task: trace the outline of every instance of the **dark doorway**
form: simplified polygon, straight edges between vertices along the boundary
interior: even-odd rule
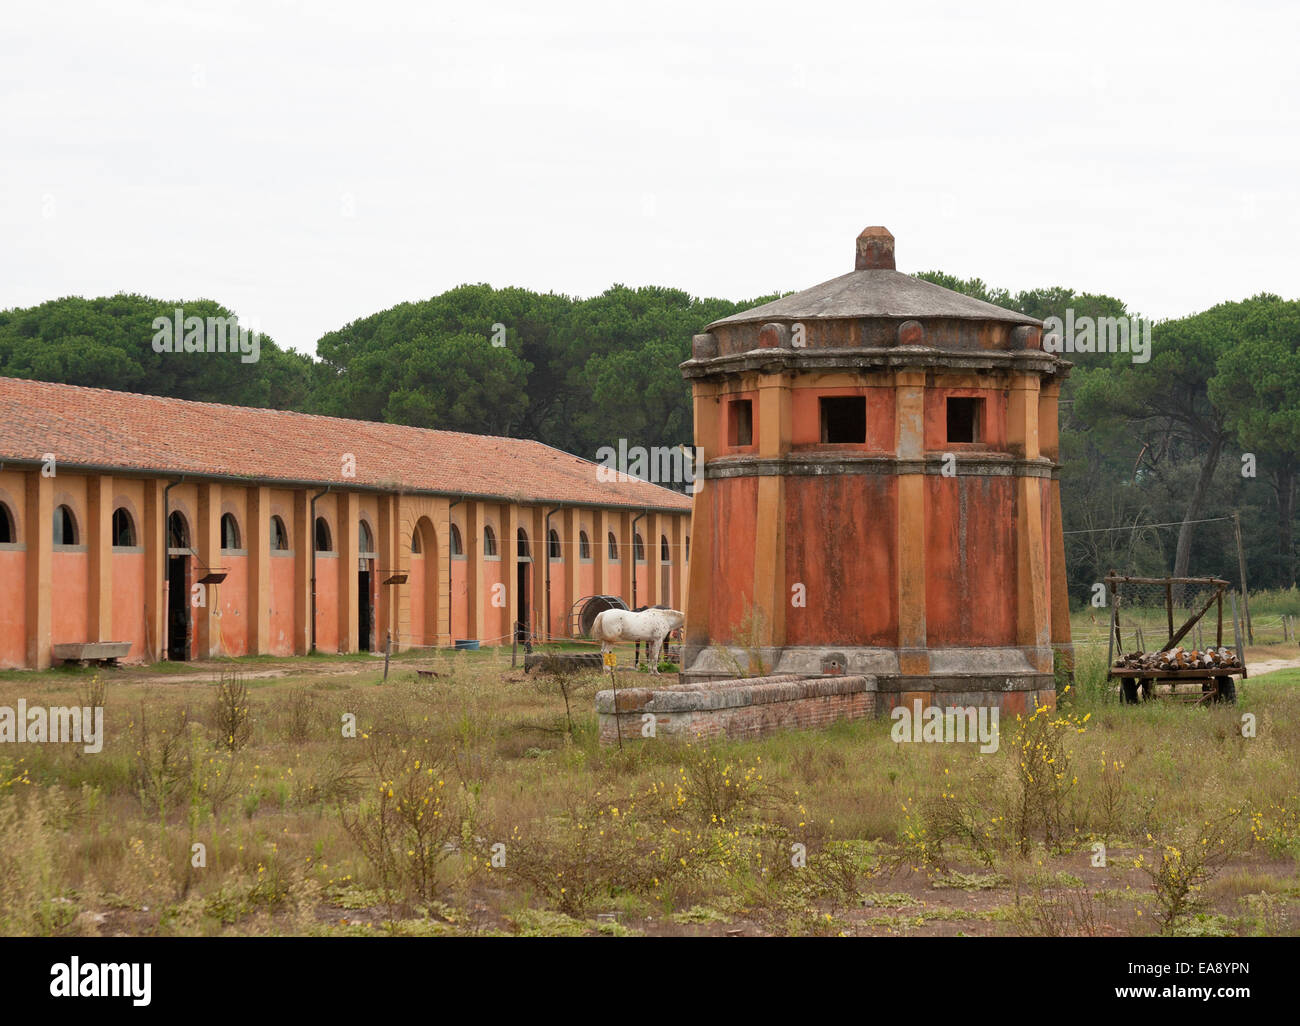
[[[521,560],[517,565],[517,580],[516,584],[517,602],[517,619],[527,633],[530,627],[528,593],[528,572],[530,564]]]
[[[371,588],[371,573],[369,569],[358,571],[358,640],[359,650],[367,652],[372,650],[373,603]]]
[[[167,659],[174,661],[188,661],[190,652],[190,611],[188,569],[189,558],[185,556],[168,556],[168,634]]]

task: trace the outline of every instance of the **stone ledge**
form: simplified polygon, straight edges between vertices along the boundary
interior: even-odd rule
[[[606,689],[595,695],[602,743],[645,739],[647,724],[654,724],[651,737],[673,739],[725,737],[757,738],[783,729],[824,726],[836,720],[874,716],[876,709],[876,678],[861,675],[804,677],[781,675],[674,685],[658,688]]]

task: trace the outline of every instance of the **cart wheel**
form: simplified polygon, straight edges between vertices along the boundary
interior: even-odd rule
[[[1138,704],[1138,686],[1135,678],[1122,678],[1121,683],[1121,700],[1123,704]]]
[[[1218,700],[1223,703],[1232,704],[1236,704],[1235,680],[1230,676],[1221,676],[1216,678],[1218,685]]]
[[[1140,681],[1140,687],[1143,701],[1150,700],[1152,691],[1153,682],[1151,678],[1142,678]]]

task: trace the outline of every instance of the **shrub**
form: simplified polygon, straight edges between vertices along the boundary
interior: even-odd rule
[[[213,703],[213,716],[219,742],[231,751],[238,751],[247,745],[252,732],[247,686],[240,674],[231,672],[222,674],[216,685],[216,691]]]

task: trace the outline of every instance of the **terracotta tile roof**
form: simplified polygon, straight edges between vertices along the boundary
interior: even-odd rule
[[[230,477],[483,496],[506,500],[690,511],[691,498],[651,483],[635,480],[605,482],[597,479],[598,465],[536,441],[433,430],[391,424],[184,400],[68,385],[0,377],[0,460],[38,461],[48,451],[66,465],[115,468],[160,474]],[[342,477],[343,454],[355,455],[356,478]]]

